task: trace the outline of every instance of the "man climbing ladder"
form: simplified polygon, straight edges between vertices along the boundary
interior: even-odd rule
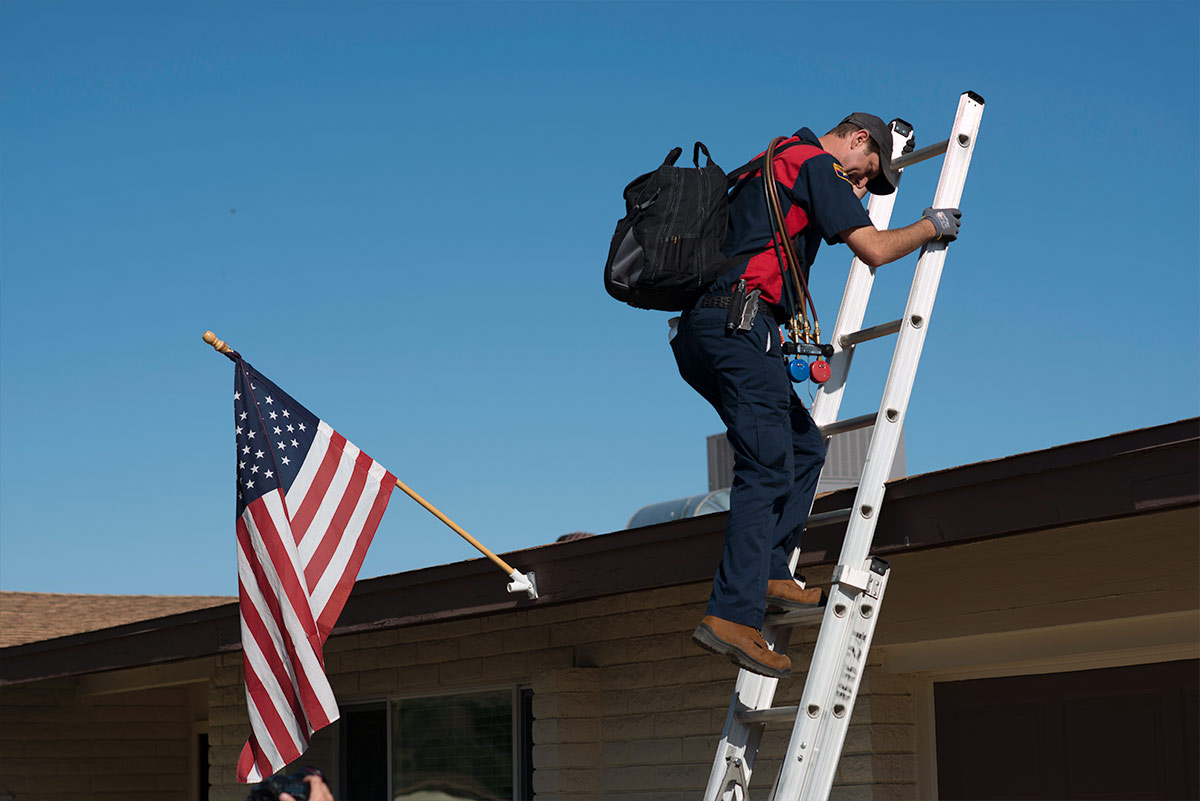
[[[747,797],[764,728],[770,722],[789,722],[793,727],[770,797],[771,801],[817,801],[829,797],[891,571],[887,563],[868,554],[885,495],[887,472],[896,451],[946,255],[946,245],[935,240],[921,250],[903,317],[887,323],[861,328],[876,270],[857,257],[853,261],[831,340],[830,379],[818,390],[811,417],[824,437],[873,425],[867,456],[852,508],[821,514],[828,521],[847,521],[845,540],[832,576],[826,608],[768,616],[761,635],[774,652],[784,652],[792,627],[810,623],[820,614],[820,628],[799,706],[772,707],[777,679],[746,670],[739,671],[703,801],[741,801]],[[980,125],[984,102],[978,94],[969,91],[961,95],[950,138],[911,153],[911,128],[900,120],[892,122],[893,146],[890,166],[896,170],[945,154],[932,206],[945,210],[959,204]],[[878,412],[842,420],[836,419],[856,346],[893,333],[898,337]],[[877,228],[888,227],[895,196],[873,194],[868,213]],[[789,566],[797,564],[799,549],[790,554]]]
[[[734,477],[722,559],[705,614],[692,637],[700,646],[728,657],[744,669],[775,679],[789,675],[790,659],[771,648],[761,635],[765,610],[796,610],[820,604],[821,592],[795,582],[788,562],[808,515],[825,454],[825,439],[791,387],[778,327],[803,312],[808,271],[823,239],[830,244],[844,243],[871,268],[899,259],[931,241],[952,242],[959,232],[959,211],[952,208],[928,208],[920,221],[901,229],[877,230],[861,204],[862,194],[885,195],[895,191],[899,171],[892,165],[893,137],[888,125],[874,115],[855,112],[820,138],[806,127],[780,143],[767,168],[783,201],[778,211],[786,231],[776,235],[764,193],[764,169],[748,174],[733,188],[730,198],[730,227],[722,250],[730,265],[681,318],[671,344],[681,376],[716,409],[725,424],[734,454]],[[787,265],[784,251],[791,244],[800,264]]]

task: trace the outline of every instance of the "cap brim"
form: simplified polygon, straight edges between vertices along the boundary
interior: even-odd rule
[[[883,158],[881,153],[881,171],[879,175],[872,179],[867,184],[867,188],[870,193],[874,195],[886,195],[895,192],[898,176],[898,171],[892,171],[889,163],[886,168],[882,166]]]
[[[880,174],[869,181],[866,188],[874,195],[886,195],[895,192],[898,184],[899,174],[898,170],[893,169],[891,165],[891,151],[893,147],[889,131],[887,142],[880,142],[876,136],[871,136],[879,147],[880,165]]]

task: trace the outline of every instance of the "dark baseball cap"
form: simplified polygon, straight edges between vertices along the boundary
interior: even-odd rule
[[[867,183],[867,188],[873,195],[884,195],[893,193],[898,185],[899,171],[892,168],[891,161],[893,146],[893,138],[890,130],[880,117],[866,113],[856,112],[846,117],[841,124],[850,123],[868,131],[871,138],[878,147],[881,168],[880,174]]]

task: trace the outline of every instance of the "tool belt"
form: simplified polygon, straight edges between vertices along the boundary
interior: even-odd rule
[[[733,299],[733,294],[720,294],[703,296],[697,307],[706,308],[723,308],[728,309],[732,303]],[[757,313],[768,316],[773,322],[777,321],[772,306],[759,298]]]

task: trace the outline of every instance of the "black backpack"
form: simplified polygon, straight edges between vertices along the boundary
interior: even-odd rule
[[[604,273],[605,288],[612,297],[638,308],[678,312],[690,307],[704,289],[726,269],[730,261],[721,252],[728,225],[728,192],[742,174],[761,168],[761,156],[727,175],[714,163],[704,143],[695,142],[692,169],[673,166],[683,150],[678,147],[671,150],[660,167],[633,180],[625,188],[626,215],[617,223]],[[701,151],[706,157],[706,166],[698,165]]]

